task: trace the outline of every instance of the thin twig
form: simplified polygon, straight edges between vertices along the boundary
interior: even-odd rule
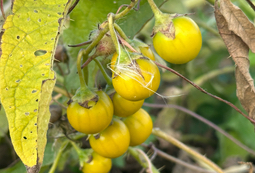
[[[74,8],[75,8],[79,1],[80,0],[76,0],[74,3],[69,9],[67,14],[71,13]]]
[[[219,173],[223,173],[223,170],[218,166],[210,160],[204,156],[197,152],[193,150],[178,140],[173,137],[174,136],[169,135],[162,131],[154,128],[152,131],[152,134],[165,140],[176,146],[181,149],[185,151],[202,162],[206,164],[214,170]]]
[[[247,2],[254,11],[255,11],[255,6],[250,0],[246,0]]]
[[[119,35],[117,35],[117,36],[121,43],[122,44],[129,48],[130,50],[134,52],[139,52],[133,48],[130,44]]]
[[[1,0],[1,10],[3,18],[6,20],[6,17],[4,11],[3,4],[3,0]]]
[[[78,47],[92,43],[92,40],[88,40],[88,41],[74,45],[68,45],[68,47]]]
[[[201,172],[204,173],[213,173],[216,171],[207,170],[191,164],[185,162],[166,153],[162,151],[157,148],[152,144],[148,145],[144,144],[141,145],[144,146],[144,147],[152,149],[156,155],[157,155],[165,159],[176,163],[177,164],[181,165],[185,167],[195,171],[197,173]]]
[[[128,7],[130,5],[126,4],[124,4],[120,6],[117,11],[116,14],[118,14],[120,10],[124,7]]]
[[[140,1],[142,0],[138,0],[137,5],[137,7],[133,9],[136,11],[138,11],[140,8]]]
[[[176,71],[159,63],[155,62],[156,65],[165,69],[175,74],[183,79],[192,85],[197,89],[202,92],[218,100],[227,104],[233,108],[247,119],[253,124],[255,124],[255,120],[254,120],[245,114],[238,108],[233,104],[230,102],[223,99],[208,92],[203,89],[185,77]]]
[[[174,108],[186,113],[199,120],[211,127],[222,134],[226,137],[232,141],[237,145],[245,150],[255,156],[255,151],[243,144],[238,140],[236,139],[228,133],[219,127],[215,124],[206,119],[199,115],[194,112],[191,111],[183,107],[177,105],[167,104],[169,105],[157,104],[153,104],[145,103],[142,105],[155,108]]]
[[[81,70],[82,69],[88,65],[91,61],[97,57],[97,55],[95,52],[93,55],[89,57],[85,63],[81,66]]]

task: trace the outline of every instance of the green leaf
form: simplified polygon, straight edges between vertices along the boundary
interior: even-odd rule
[[[232,156],[233,157],[237,156],[243,160],[245,160],[248,155],[248,152],[238,146],[232,141],[221,134],[222,133],[217,132],[217,135],[219,139],[220,149],[219,148],[220,156],[220,162],[221,164],[225,162],[223,161],[226,161],[226,159]],[[237,139],[240,140],[240,139],[237,133],[233,132],[230,132],[231,135]]]
[[[255,145],[254,147],[255,140],[254,127],[246,118],[239,114],[234,110],[233,109],[231,114],[230,112],[230,117],[227,122],[225,122],[222,126],[222,128],[229,132],[232,135],[241,142],[250,148],[254,150],[255,150]],[[237,155],[243,159],[245,159],[249,154],[248,152],[238,146],[233,142],[226,138],[221,135],[217,134],[219,138],[220,142],[220,151],[221,155],[220,157],[222,162],[223,160],[230,156]],[[241,105],[236,103],[237,107],[241,107]]]
[[[26,173],[26,168],[25,167],[21,161],[20,161],[13,166],[9,168],[4,169],[0,169],[0,173]]]
[[[46,143],[46,134],[48,127],[48,122],[50,117],[49,108],[49,103],[51,99],[51,95],[55,82],[54,72],[52,69],[53,57],[58,37],[59,29],[63,22],[61,18],[65,17],[68,7],[67,0],[58,0],[54,1],[48,0],[41,1],[27,0],[15,0],[13,6],[13,14],[8,16],[3,26],[5,31],[2,37],[2,55],[0,61],[0,94],[1,102],[5,110],[9,124],[9,130],[13,145],[22,162],[26,165],[28,172],[33,171],[38,173],[43,160],[44,150]]]

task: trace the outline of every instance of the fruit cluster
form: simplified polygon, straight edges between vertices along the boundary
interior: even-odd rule
[[[102,36],[96,47],[95,52],[85,64],[87,65],[90,61],[94,59],[102,72],[107,82],[108,86],[107,92],[101,91],[94,92],[88,88],[83,80],[79,62],[82,55],[78,55],[77,65],[81,83],[81,87],[72,99],[67,109],[67,118],[74,129],[78,131],[89,135],[89,141],[93,152],[91,153],[92,159],[85,163],[84,162],[83,173],[104,172],[108,172],[111,168],[111,158],[115,158],[124,154],[127,150],[129,146],[134,146],[142,144],[148,138],[152,131],[153,125],[150,115],[146,111],[141,108],[145,99],[157,92],[160,84],[160,72],[155,62],[155,58],[153,53],[147,44],[137,40],[130,40],[116,23],[114,25],[112,14],[109,14],[107,22],[102,24],[102,26],[109,26],[109,32]],[[154,11],[159,9],[153,9],[155,16],[156,23],[153,30],[153,44],[156,51],[163,59],[171,63],[182,64],[192,60],[196,57],[200,50],[202,43],[201,33],[195,22],[191,19],[182,15],[175,15],[165,14],[159,11]],[[109,68],[113,71],[111,78],[106,74],[101,64],[95,58],[98,56],[107,56],[113,54]],[[100,36],[101,27],[94,34],[92,38],[95,39]]]

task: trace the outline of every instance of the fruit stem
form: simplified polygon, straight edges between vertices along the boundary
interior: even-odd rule
[[[94,59],[94,60],[99,68],[105,79],[108,85],[111,86],[112,84],[112,79],[109,77],[101,63],[96,59]]]
[[[84,53],[83,49],[81,49],[78,54],[77,61],[77,68],[80,82],[81,88],[85,88],[84,89],[88,88],[83,77],[82,71],[81,68],[81,60],[83,56],[87,56],[86,55],[84,55]]]
[[[125,41],[130,42],[130,40],[126,35],[123,30],[122,30],[118,24],[114,23],[114,27],[117,31],[119,34]]]
[[[153,0],[148,0],[148,2],[154,14],[154,15],[156,19],[158,15],[159,17],[162,13]]]
[[[124,50],[120,45],[118,41],[118,38],[116,32],[114,28],[114,21],[113,23],[114,17],[115,15],[112,13],[111,12],[108,16],[109,28],[111,37],[116,49],[116,51],[118,55],[117,64],[122,63],[130,62],[129,56],[127,54]]]
[[[114,21],[113,23],[114,14],[112,13],[110,13],[108,19],[109,24],[109,28],[112,40],[115,46],[116,50],[116,51],[119,55],[120,51],[120,45],[118,41],[117,35],[114,29]]]
[[[83,76],[86,84],[88,85],[89,79],[88,75],[89,77],[89,73],[88,66],[87,66],[83,68]],[[83,63],[84,63],[89,59],[88,55],[83,55]]]

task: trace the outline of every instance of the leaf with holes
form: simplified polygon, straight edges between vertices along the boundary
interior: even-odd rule
[[[62,27],[63,19],[66,15],[68,7],[72,1],[64,0],[57,0],[53,1],[49,0],[15,0],[13,6],[13,14],[8,16],[3,26],[4,32],[2,39],[2,55],[0,61],[0,94],[1,102],[5,110],[8,120],[10,134],[15,150],[26,167],[28,172],[38,172],[42,163],[46,141],[46,134],[48,126],[48,122],[50,117],[49,108],[49,103],[51,99],[51,95],[55,82],[54,70],[52,70],[53,56],[58,38],[60,26]]]

